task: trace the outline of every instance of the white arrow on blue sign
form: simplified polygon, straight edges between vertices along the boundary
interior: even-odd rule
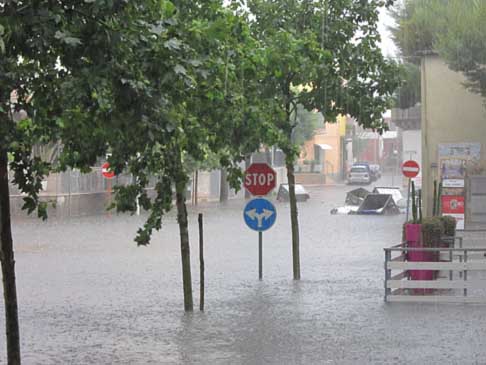
[[[245,222],[250,229],[261,232],[267,230],[272,227],[276,220],[277,213],[275,206],[271,202],[266,199],[261,198],[257,198],[248,202],[244,209],[243,214]]]

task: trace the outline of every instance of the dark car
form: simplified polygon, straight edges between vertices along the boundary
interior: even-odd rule
[[[380,165],[376,164],[371,164],[369,165],[372,181],[376,181],[381,178],[382,174],[381,175],[381,170]]]

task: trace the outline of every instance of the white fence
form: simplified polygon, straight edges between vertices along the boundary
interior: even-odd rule
[[[454,245],[458,248],[408,248],[404,243],[385,249],[385,302],[429,302],[436,303],[440,302],[459,303],[486,303],[486,247],[463,247],[463,237],[454,238]],[[407,253],[412,251],[437,252],[438,261],[416,262],[407,261]],[[435,270],[436,280],[411,280],[410,270]]]

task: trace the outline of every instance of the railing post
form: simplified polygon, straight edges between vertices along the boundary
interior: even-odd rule
[[[459,242],[460,242],[459,244],[459,248],[463,249],[462,245],[463,247],[462,241],[462,237],[460,237]],[[461,263],[463,262],[463,258],[462,255],[459,255],[459,262]],[[459,278],[462,278],[463,276],[463,271],[460,271],[459,274]]]
[[[467,275],[468,272],[466,268],[467,260],[467,249],[464,249],[464,268],[463,272],[464,280],[465,283],[464,284],[466,287]],[[465,286],[464,291],[464,295],[466,298],[467,294],[467,289]]]
[[[449,251],[449,260],[452,265],[453,259],[453,251]],[[453,270],[449,270],[449,280],[453,281]]]
[[[388,269],[388,263],[390,262],[391,258],[391,251],[386,249],[385,250],[385,261],[384,265],[385,273],[385,278],[384,285],[385,291],[384,300],[386,304],[388,297],[388,296],[391,292],[391,291],[388,287],[388,280],[390,280],[391,276],[391,270]]]

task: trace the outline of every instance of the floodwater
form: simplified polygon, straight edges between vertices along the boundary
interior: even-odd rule
[[[330,215],[330,209],[341,204],[349,187],[337,186],[310,190],[312,199],[300,205],[302,281],[292,281],[289,206],[284,203],[277,203],[278,217],[275,226],[264,234],[264,281],[258,281],[258,235],[244,226],[242,214],[243,201],[233,201],[225,205],[207,204],[190,210],[192,268],[195,311],[191,315],[183,312],[180,253],[176,221],[173,215],[168,216],[162,231],[155,233],[150,247],[136,247],[133,238],[144,217],[108,216],[48,221],[18,220],[14,223],[23,364],[403,364],[485,364],[486,306],[430,304],[385,304],[383,300],[384,256],[383,247],[398,243],[403,216],[387,217]],[[200,211],[205,215],[206,312],[198,312],[199,290],[197,216]],[[0,362],[6,363],[4,330],[0,334]],[[3,305],[0,310],[0,326],[4,328]]]

